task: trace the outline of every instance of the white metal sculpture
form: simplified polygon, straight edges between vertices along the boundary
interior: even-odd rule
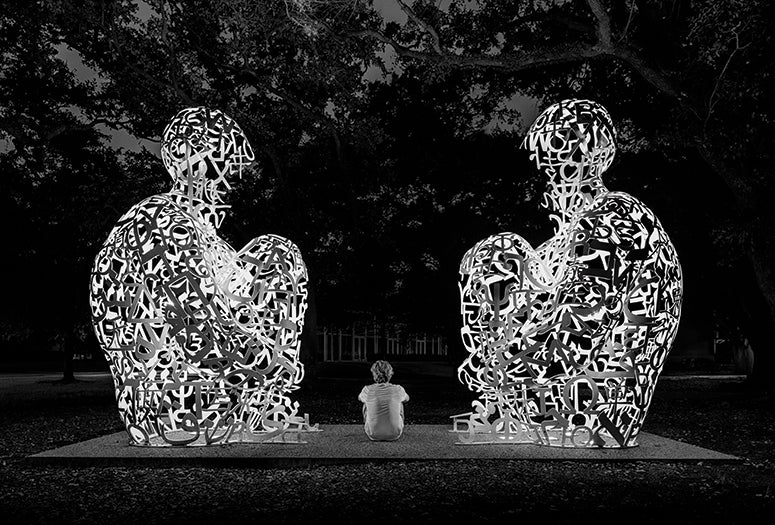
[[[543,203],[556,224],[553,237],[536,249],[515,233],[503,233],[484,239],[465,254],[460,267],[461,310],[464,322],[461,334],[469,356],[458,369],[460,380],[480,395],[473,412],[452,417],[464,443],[534,443],[551,446],[582,447],[635,447],[659,376],[678,328],[682,296],[682,271],[673,245],[653,212],[632,195],[607,190],[601,178],[614,158],[616,134],[611,118],[603,106],[588,100],[565,100],[546,109],[531,126],[523,144],[548,181]]]
[[[181,110],[164,130],[161,152],[164,165],[174,181],[171,192],[150,197],[132,207],[116,224],[96,257],[91,275],[90,300],[95,332],[107,358],[114,381],[119,411],[133,444],[153,446],[178,445],[201,445],[298,439],[298,431],[309,430],[308,420],[297,416],[298,405],[287,396],[303,379],[303,367],[298,358],[307,296],[307,272],[299,250],[291,241],[275,235],[258,236],[238,252],[216,234],[229,208],[223,198],[241,173],[254,163],[255,157],[249,142],[236,122],[218,110],[197,107]]]

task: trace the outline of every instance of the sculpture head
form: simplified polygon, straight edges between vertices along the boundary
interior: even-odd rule
[[[590,203],[597,189],[603,187],[601,175],[612,163],[615,153],[616,132],[611,117],[603,106],[591,100],[567,99],[550,106],[541,113],[530,127],[521,147],[529,149],[538,169],[548,175],[547,187],[544,197],[543,205],[564,217],[573,213],[576,208]]]
[[[182,110],[172,119],[163,132],[161,154],[164,165],[174,181],[173,192],[187,197],[187,202],[193,215],[201,215],[219,226],[225,215],[224,197],[235,179],[241,177],[243,171],[254,163],[255,155],[244,133],[235,121],[221,111],[200,107],[193,107]]]

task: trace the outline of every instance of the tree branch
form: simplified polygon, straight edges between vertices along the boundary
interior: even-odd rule
[[[680,106],[691,113],[701,122],[697,108],[673,82],[669,75],[645,59],[634,49],[619,42],[613,43],[611,29],[611,19],[604,0],[586,0],[596,22],[594,28],[597,39],[596,43],[580,42],[546,47],[522,52],[495,56],[485,55],[456,55],[447,51],[441,54],[422,51],[408,47],[380,32],[372,29],[367,29],[351,32],[344,35],[364,39],[373,39],[391,46],[399,56],[428,63],[457,68],[489,68],[512,72],[517,72],[534,68],[606,57],[610,57],[625,63],[639,76],[661,93],[677,101]]]
[[[20,144],[26,144],[30,142],[27,138],[27,134],[24,130],[24,126],[34,129],[37,124],[34,120],[24,115],[15,115],[13,118],[0,116],[0,130],[4,131],[13,138],[15,143]],[[19,121],[24,121],[24,124],[23,124]]]
[[[628,47],[619,45],[614,46],[612,42],[610,17],[605,6],[601,0],[586,0],[596,20],[595,31],[598,41],[594,44],[580,42],[536,49],[517,54],[508,54],[496,56],[482,55],[455,55],[448,52],[442,54],[419,51],[406,46],[378,31],[370,29],[352,32],[345,35],[360,38],[371,38],[391,46],[399,56],[436,64],[463,68],[482,67],[514,72],[544,66],[578,61],[606,56],[610,56],[623,61],[629,65],[645,80],[662,93],[681,101],[682,105],[690,106],[683,95],[671,82],[665,73],[650,65],[641,57]]]
[[[122,59],[122,63],[134,72],[152,83],[165,90],[170,90],[176,94],[183,102],[190,106],[196,106],[196,103],[178,84],[173,72],[171,80],[172,83],[163,81],[153,76],[146,70],[133,63],[126,59],[127,54],[116,36],[113,28],[100,23],[99,26],[103,31],[108,40],[111,50],[114,50]]]
[[[380,32],[372,29],[366,29],[345,34],[347,36],[365,39],[373,39],[391,46],[399,56],[434,64],[460,68],[484,67],[514,72],[540,67],[608,56],[625,62],[640,76],[660,92],[678,101],[685,108],[698,115],[696,110],[686,97],[672,82],[667,74],[649,63],[630,47],[612,43],[611,20],[604,0],[586,0],[596,22],[594,29],[598,41],[593,44],[582,42],[563,44],[526,51],[518,54],[507,54],[495,56],[485,55],[457,55],[447,52],[439,54],[438,49],[432,53],[411,48]],[[422,20],[401,0],[399,3],[410,18],[427,31],[430,26]],[[587,28],[578,23],[578,30]]]
[[[124,128],[131,122],[128,120],[118,121],[105,117],[99,117],[87,122],[62,124],[48,130],[39,130],[37,121],[24,115],[16,115],[12,118],[0,118],[0,128],[13,138],[15,142],[22,144],[26,144],[30,142],[27,138],[20,121],[25,122],[25,125],[36,132],[40,136],[44,142],[49,142],[63,133],[70,131],[83,131],[90,130],[99,125],[106,125],[116,129],[120,127]]]
[[[610,17],[606,8],[601,0],[587,0],[587,3],[597,22],[596,27],[596,32],[598,43],[603,47],[607,48],[611,46],[611,26]]]
[[[178,77],[178,69],[179,63],[177,51],[169,37],[169,19],[167,11],[165,7],[164,2],[160,2],[159,6],[160,16],[162,23],[160,34],[160,38],[167,48],[169,63],[169,76],[172,88],[189,106],[195,105],[194,101],[180,88]]]
[[[527,51],[520,54],[505,54],[496,56],[482,55],[456,55],[448,53],[441,55],[412,49],[377,31],[369,29],[348,33],[348,36],[374,39],[391,46],[399,56],[435,64],[461,68],[469,68],[482,67],[514,72],[540,67],[608,56],[621,60],[626,63],[640,76],[660,92],[677,100],[686,109],[697,115],[697,111],[689,102],[684,94],[672,83],[667,74],[653,66],[628,47],[619,45],[613,46],[610,39],[609,25],[603,22],[603,30],[598,25],[597,35],[604,40],[593,44],[587,43],[561,44],[556,46]]]
[[[635,0],[630,0],[629,3],[630,3],[628,17],[626,24],[621,34],[617,40],[617,44],[623,41],[627,34],[632,21],[634,12],[636,7]]]
[[[275,151],[270,145],[265,145],[260,148],[267,156],[270,160],[276,175],[280,181],[284,179],[280,161]]]
[[[581,59],[599,57],[607,52],[595,44],[566,44],[530,51],[520,54],[505,54],[496,56],[484,55],[455,55],[447,52],[441,55],[417,50],[404,46],[395,40],[375,30],[368,29],[347,33],[346,36],[365,39],[370,38],[391,46],[399,56],[419,60],[423,62],[462,68],[481,67],[498,69],[512,72],[554,64],[577,61]]]
[[[744,210],[749,210],[756,201],[754,191],[750,184],[734,172],[718,155],[716,151],[709,143],[707,135],[703,134],[695,139],[695,146],[701,157],[712,170],[719,175],[730,190],[732,190],[732,194],[739,209]]]
[[[402,11],[426,33],[431,37],[432,42],[432,46],[436,54],[440,55],[444,54],[440,44],[440,39],[438,34],[434,27],[416,15],[412,8],[403,1],[405,0],[396,0]]]
[[[671,97],[688,106],[688,102],[684,94],[671,82],[666,73],[651,65],[639,55],[629,48],[624,46],[615,46],[610,51],[610,55],[623,61],[629,65],[645,80],[660,92]]]
[[[342,168],[346,169],[340,132],[331,120],[304,105],[301,101],[286,91],[272,85],[254,69],[247,66],[247,59],[243,57],[243,65],[237,66],[226,63],[202,47],[196,45],[196,51],[207,57],[216,68],[228,70],[237,76],[241,75],[250,79],[254,87],[262,90],[278,98],[299,112],[304,114],[325,127],[329,133],[334,143],[337,160]]]
[[[734,36],[733,37],[735,44],[716,80],[712,91],[708,99],[707,106],[707,112],[703,124],[703,128],[706,127],[717,101],[714,101],[723,78],[733,58],[737,52],[743,50],[749,46],[750,42],[742,47],[740,44],[739,33],[737,27],[732,30]]]
[[[540,22],[550,23],[567,28],[580,33],[588,33],[592,31],[593,27],[586,23],[575,18],[558,13],[547,13],[541,11],[522,16],[516,16],[511,19],[509,23],[515,26],[531,22]]]
[[[50,141],[67,131],[84,131],[92,129],[99,125],[106,125],[115,128],[123,127],[130,122],[129,120],[121,121],[114,121],[104,117],[99,117],[87,122],[80,124],[64,124],[56,127],[48,131],[43,137],[46,142]]]
[[[279,98],[298,111],[308,116],[314,120],[320,123],[327,129],[333,140],[335,147],[337,158],[343,168],[344,166],[344,161],[341,138],[338,130],[335,125],[331,120],[307,107],[289,93],[283,90],[268,84],[255,70],[248,68],[237,68],[233,66],[223,65],[228,69],[251,78],[256,86]]]

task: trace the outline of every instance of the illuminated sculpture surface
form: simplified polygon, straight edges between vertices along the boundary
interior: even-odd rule
[[[550,209],[556,226],[552,237],[536,249],[516,233],[501,233],[481,241],[465,254],[461,264],[462,337],[469,354],[458,370],[461,381],[481,396],[472,413],[454,416],[456,431],[461,423],[467,424],[462,442],[526,442],[552,446],[585,447],[634,447],[661,371],[678,327],[682,295],[682,275],[675,248],[652,211],[637,199],[625,193],[608,191],[600,177],[614,159],[616,131],[605,108],[589,100],[565,100],[546,109],[533,123],[523,143],[538,167],[548,178],[543,205]]]
[[[222,112],[199,107],[185,109],[175,116],[163,133],[161,154],[165,167],[174,180],[172,191],[145,199],[131,208],[116,224],[96,257],[91,275],[90,300],[95,332],[107,358],[114,381],[119,411],[133,444],[154,446],[216,444],[287,439],[289,429],[309,429],[308,423],[297,415],[298,405],[286,397],[303,378],[303,365],[298,361],[299,339],[303,326],[307,292],[307,271],[298,248],[291,241],[275,235],[260,235],[237,252],[216,233],[229,207],[223,199],[230,187],[255,160],[253,150],[239,126]]]

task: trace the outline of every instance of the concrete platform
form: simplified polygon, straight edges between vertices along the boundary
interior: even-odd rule
[[[26,458],[32,464],[83,466],[177,466],[258,467],[355,463],[361,462],[482,459],[503,460],[625,462],[630,461],[697,462],[738,462],[740,458],[647,433],[641,433],[639,437],[640,446],[627,449],[584,449],[552,448],[526,444],[461,445],[446,425],[408,425],[401,439],[395,442],[371,442],[364,434],[362,425],[321,425],[322,432],[304,434],[305,443],[240,444],[209,447],[179,447],[151,448],[129,446],[127,436],[123,431],[40,453]]]

